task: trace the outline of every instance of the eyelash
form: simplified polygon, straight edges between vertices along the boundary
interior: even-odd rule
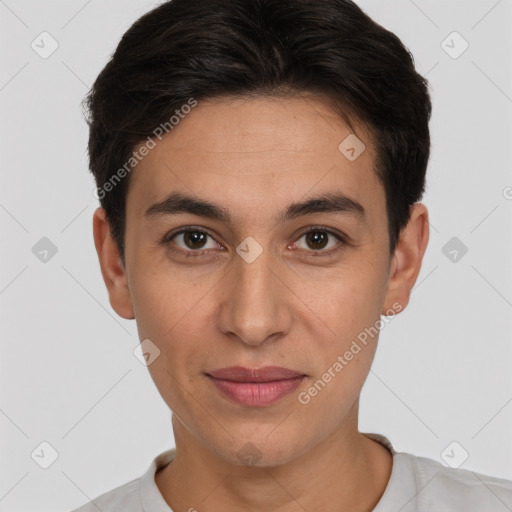
[[[170,243],[176,236],[187,233],[200,233],[208,235],[213,239],[215,239],[211,233],[203,228],[196,228],[190,225],[190,227],[166,234],[163,238],[160,243],[168,246],[171,251],[187,257],[199,257],[211,251],[202,249],[192,250],[177,249]],[[340,242],[336,247],[328,250],[306,250],[306,252],[310,252],[312,257],[328,257],[340,251],[344,246],[349,245],[345,237],[324,226],[314,226],[308,230],[302,233],[296,241],[311,233],[322,232],[331,235]]]

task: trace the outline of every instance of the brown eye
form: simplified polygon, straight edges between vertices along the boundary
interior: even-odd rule
[[[310,248],[317,249],[324,249],[328,242],[329,235],[324,232],[318,231],[311,231],[305,235],[306,237],[306,242]]]
[[[203,232],[195,231],[188,231],[181,233],[183,236],[183,241],[187,249],[200,249],[204,248],[204,245],[209,235]]]
[[[199,256],[203,253],[207,252],[211,249],[216,249],[221,247],[208,232],[202,230],[191,228],[183,229],[177,232],[166,235],[162,241],[163,245],[168,245],[171,250],[189,256]],[[208,239],[211,239],[209,247],[208,245]],[[172,246],[177,246],[177,248]]]
[[[340,250],[346,243],[345,239],[340,235],[330,230],[321,228],[314,228],[302,234],[298,241],[293,244],[294,247],[312,253],[313,256],[327,256]],[[299,242],[304,239],[303,243]]]

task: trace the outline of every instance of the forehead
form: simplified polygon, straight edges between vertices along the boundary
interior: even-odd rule
[[[161,199],[173,190],[192,193],[197,196],[224,199],[243,208],[251,204],[255,207],[259,204],[269,206],[269,197],[295,199],[314,192],[322,193],[340,189],[348,196],[357,197],[359,202],[370,202],[372,194],[384,194],[374,170],[375,151],[371,136],[364,126],[352,123],[356,132],[345,123],[339,114],[322,101],[313,97],[263,98],[230,98],[214,99],[201,102],[172,129],[138,164],[131,173],[126,209],[133,209],[141,216],[150,203]]]

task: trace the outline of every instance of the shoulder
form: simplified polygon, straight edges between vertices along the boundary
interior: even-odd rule
[[[389,481],[382,497],[372,512],[434,512],[466,512],[470,510],[476,512],[512,512],[512,481],[479,473],[466,469],[449,467],[434,459],[396,451],[387,437],[379,434],[364,433],[364,435],[380,443],[388,449],[393,457],[393,464]]]
[[[155,473],[160,469],[164,467],[174,459],[176,451],[174,448],[161,453],[154,458],[144,474],[140,477],[132,480],[101,495],[72,512],[142,512],[146,511],[157,512],[172,512],[162,496],[155,482]]]
[[[414,496],[409,497],[418,510],[440,510],[440,504],[445,512],[468,510],[491,512],[510,512],[512,508],[512,481],[482,474],[465,469],[448,467],[432,459],[405,453],[396,453],[395,460],[414,478]]]
[[[137,478],[97,497],[90,502],[71,512],[97,512],[101,510],[105,512],[142,512],[139,489],[141,478]]]

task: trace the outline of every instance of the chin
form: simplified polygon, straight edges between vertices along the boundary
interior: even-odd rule
[[[231,464],[243,467],[273,467],[283,465],[291,462],[301,453],[304,448],[303,446],[297,446],[298,443],[293,443],[290,438],[284,440],[275,439],[269,440],[268,436],[263,436],[259,439],[254,437],[249,437],[243,440],[239,440],[235,443],[231,443],[230,449],[227,451],[221,447],[219,453],[225,460]]]

